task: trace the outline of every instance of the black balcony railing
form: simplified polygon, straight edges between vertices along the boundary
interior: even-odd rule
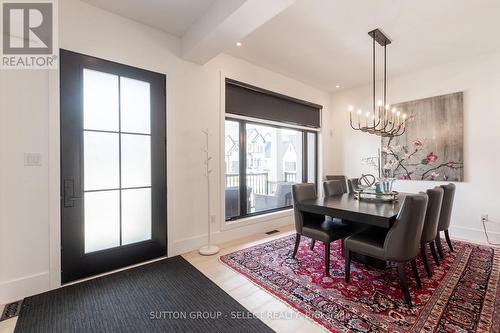
[[[251,188],[254,194],[269,194],[268,183],[268,173],[254,173],[252,174],[247,174],[247,186]],[[226,188],[231,187],[239,186],[239,174],[225,174],[225,184]]]
[[[284,174],[285,178],[284,176],[286,182],[296,182],[296,172],[284,172]]]

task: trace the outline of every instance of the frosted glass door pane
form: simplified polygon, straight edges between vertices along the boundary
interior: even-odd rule
[[[85,253],[96,251],[118,246],[120,245],[120,213],[119,190],[111,191],[87,192],[84,195],[84,215],[85,249]]]
[[[118,76],[88,69],[83,69],[83,91],[84,129],[100,130],[115,131],[119,131],[119,103],[118,80]]]
[[[98,132],[84,131],[84,190],[97,190],[119,188],[119,134]]]
[[[131,189],[122,191],[122,244],[128,244],[151,239],[151,188],[145,188],[143,189]]]
[[[121,77],[120,85],[121,111],[121,132],[128,132],[150,134],[150,83],[129,78]]]
[[[150,136],[142,135],[122,134],[122,140],[121,144],[122,154],[122,188],[131,187],[142,187],[151,185],[151,141]]]

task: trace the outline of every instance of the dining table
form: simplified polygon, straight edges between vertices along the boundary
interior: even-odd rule
[[[315,199],[302,201],[296,204],[300,212],[313,213],[342,219],[344,223],[351,223],[362,224],[373,227],[377,227],[385,229],[390,229],[397,217],[405,198],[410,193],[398,193],[396,201],[383,201],[375,199],[358,198],[355,194],[344,193],[344,194],[326,197],[320,197]],[[385,262],[369,257],[358,255],[353,260],[381,268],[386,266]]]

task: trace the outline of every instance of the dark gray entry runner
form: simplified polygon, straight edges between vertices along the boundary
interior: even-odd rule
[[[40,294],[25,299],[17,323],[15,333],[35,332],[39,333],[50,332],[173,332],[273,332],[269,327],[249,313],[246,309],[184,259],[178,256],[142,266]]]

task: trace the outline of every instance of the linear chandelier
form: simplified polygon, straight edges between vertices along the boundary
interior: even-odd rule
[[[350,125],[352,129],[384,137],[393,137],[400,136],[405,133],[408,116],[395,108],[391,108],[387,101],[387,55],[386,48],[392,41],[378,28],[367,33],[372,37],[373,49],[372,61],[373,71],[373,112],[368,111],[364,112],[362,109],[358,109],[355,116],[353,117],[354,106],[349,106],[350,120]],[[384,48],[384,66],[383,89],[383,100],[376,100],[376,46],[375,41]]]

